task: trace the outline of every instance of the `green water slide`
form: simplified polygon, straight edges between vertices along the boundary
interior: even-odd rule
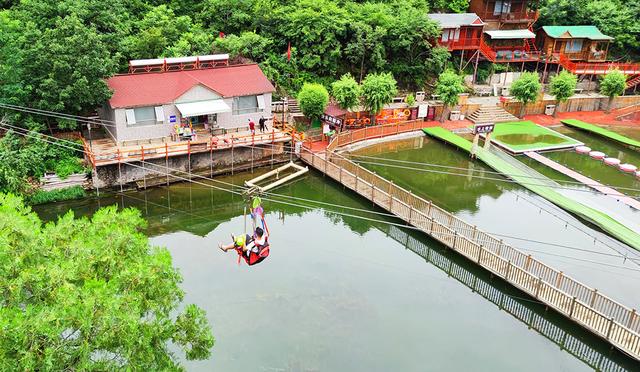
[[[566,119],[561,121],[562,123],[568,126],[576,128],[596,134],[621,143],[640,149],[640,141],[635,140],[627,137],[620,134],[595,125],[573,119]]]
[[[576,201],[558,192],[543,182],[532,178],[530,174],[525,173],[521,167],[515,166],[496,154],[478,147],[476,157],[495,170],[508,176],[522,186],[566,210],[591,222],[618,239],[640,251],[640,235],[619,222],[605,213]],[[471,142],[441,127],[431,127],[422,129],[428,135],[444,141],[470,153],[472,146]]]

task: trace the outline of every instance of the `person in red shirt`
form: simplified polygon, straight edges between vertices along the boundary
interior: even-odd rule
[[[249,123],[249,128],[252,135],[255,135],[255,123],[250,119],[248,119]]]

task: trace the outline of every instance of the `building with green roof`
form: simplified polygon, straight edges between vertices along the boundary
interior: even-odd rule
[[[609,45],[613,38],[604,34],[595,26],[543,26],[540,32],[538,32],[537,43],[545,54],[550,55],[556,55],[563,54],[572,60],[581,61],[606,61]]]

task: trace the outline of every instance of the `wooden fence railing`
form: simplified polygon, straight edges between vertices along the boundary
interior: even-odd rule
[[[179,155],[206,152],[236,147],[257,145],[262,144],[272,143],[283,140],[290,139],[290,134],[280,131],[273,130],[269,133],[260,134],[236,135],[232,134],[224,137],[213,136],[207,139],[159,144],[142,145],[123,149],[116,148],[116,150],[95,152],[91,150],[90,145],[83,139],[86,154],[93,167],[121,162],[136,161],[143,161],[155,158],[164,158]]]
[[[391,135],[403,133],[420,130],[425,127],[425,122],[421,118],[416,120],[413,120],[383,125],[377,125],[349,131],[344,131],[336,135],[332,138],[331,142],[327,147],[327,151],[333,151],[339,147],[369,139],[380,138]]]
[[[417,228],[486,269],[600,336],[640,361],[640,319],[635,311],[591,288],[494,237],[428,201],[402,188],[336,153],[328,151],[320,155],[304,148],[300,152],[301,159],[340,183]],[[358,133],[343,133],[331,142],[346,144],[356,142],[354,139],[375,138],[375,134],[367,133],[363,129]],[[407,128],[415,124],[405,123]]]

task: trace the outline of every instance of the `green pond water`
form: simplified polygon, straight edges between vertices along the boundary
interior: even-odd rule
[[[571,150],[559,151],[543,153],[549,158],[603,184],[611,186],[628,195],[640,198],[640,179],[631,174],[620,171],[618,167],[608,166],[602,161],[595,160],[586,155],[579,154]],[[552,128],[580,141],[594,150],[604,152],[607,156],[619,158],[622,163],[630,163],[640,168],[640,149],[635,150],[613,141],[608,140],[577,130],[564,127]],[[532,160],[520,157],[525,163],[551,178],[571,180],[552,170]],[[635,134],[640,137],[640,130],[619,128],[611,128],[632,138]]]
[[[217,244],[244,230],[242,197],[201,185],[177,184],[172,186],[35,207],[43,219],[51,220],[71,209],[80,216],[90,216],[98,207],[113,204],[140,209],[148,224],[147,232],[153,244],[167,246],[184,278],[185,302],[197,304],[206,310],[217,341],[210,360],[184,363],[191,371],[393,371],[456,370],[493,371],[588,370],[599,367],[605,370],[637,370],[638,365],[597,338],[518,291],[420,233],[397,226],[397,220],[348,208],[382,211],[313,171],[302,179],[275,190],[278,194],[333,203],[332,213],[308,202],[280,197],[264,202],[271,235],[271,257],[255,267],[238,266],[236,254],[218,251]],[[640,267],[617,256],[629,249],[513,184],[470,176],[497,177],[486,168],[447,146],[422,137],[374,146],[359,153],[391,159],[427,162],[431,161],[462,168],[463,176],[379,167],[378,172],[419,193],[486,230],[584,248],[592,253],[505,238],[533,251],[546,262],[597,287],[630,306],[640,305]],[[239,185],[253,175],[244,174],[219,179]]]

